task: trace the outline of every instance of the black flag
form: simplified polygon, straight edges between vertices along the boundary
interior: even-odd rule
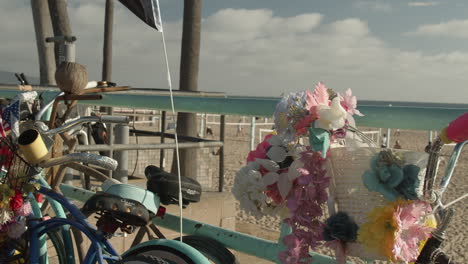
[[[150,26],[154,28],[158,31],[162,32],[162,26],[160,13],[159,4],[158,0],[118,0],[143,21]]]

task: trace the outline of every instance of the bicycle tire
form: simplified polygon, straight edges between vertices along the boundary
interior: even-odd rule
[[[59,229],[46,232],[46,235],[52,243],[57,255],[59,264],[67,264],[67,256],[64,243],[63,237]],[[29,263],[29,241],[23,237],[16,240],[19,246],[23,247],[22,249],[26,254],[20,252],[17,256],[17,260],[20,263]],[[5,261],[11,262],[8,260],[1,260],[7,262]],[[16,250],[22,250],[17,248],[16,248]]]
[[[170,264],[170,263],[159,257],[154,256],[150,255],[134,255],[136,256],[131,256],[127,258],[125,258],[118,264]]]
[[[230,251],[221,243],[213,239],[206,237],[194,235],[182,236],[182,241],[196,249],[204,255],[208,260],[214,264],[239,264],[239,263],[234,254]],[[179,241],[179,238],[174,239]]]
[[[65,264],[69,261],[67,261],[68,258],[64,241],[63,236],[60,229],[56,229],[49,232],[47,232],[47,235],[50,239],[56,252],[58,259],[60,264]]]
[[[153,246],[146,247],[139,250],[136,254],[132,254],[131,256],[149,256],[158,257],[164,260],[170,264],[197,264],[192,260],[188,257],[188,256],[174,248],[158,245],[151,245]]]

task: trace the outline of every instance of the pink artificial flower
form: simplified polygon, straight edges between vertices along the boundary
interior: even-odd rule
[[[313,96],[315,99],[316,105],[326,105],[328,106],[330,102],[329,99],[328,88],[321,82],[319,82],[315,87],[314,94],[313,92]]]
[[[295,264],[299,263],[305,259],[310,258],[308,254],[308,247],[306,242],[300,239],[293,234],[289,234],[283,238],[283,242],[287,249],[288,250],[282,251],[277,255],[283,264]]]
[[[250,151],[247,158],[247,162],[251,162],[255,160],[256,158],[265,159],[266,157],[267,150],[270,145],[270,143],[266,140],[273,136],[272,134],[268,134],[260,144],[258,144],[256,150],[252,151]]]
[[[308,113],[315,115],[317,119],[318,117],[318,106],[320,105],[324,105],[328,106],[330,103],[328,91],[328,88],[321,82],[320,82],[316,84],[314,92],[306,91],[307,96],[306,101],[306,109],[310,112]]]
[[[431,208],[429,204],[421,201],[417,201],[398,208],[394,214],[394,218],[396,221],[398,226],[398,230],[396,234],[395,241],[393,249],[393,253],[396,259],[409,262],[410,261],[415,261],[419,254],[419,246],[420,242],[425,240],[430,237],[433,230],[433,228],[426,226],[423,219],[425,215],[431,212]]]
[[[346,111],[352,115],[354,115],[363,116],[363,115],[360,111],[356,109],[357,105],[357,101],[356,96],[353,96],[352,94],[352,90],[349,88],[348,88],[344,96],[339,95],[341,103],[341,105]]]
[[[24,203],[23,204],[23,205],[15,211],[16,214],[20,216],[28,216],[32,213],[32,209],[31,205],[29,201],[28,201]]]

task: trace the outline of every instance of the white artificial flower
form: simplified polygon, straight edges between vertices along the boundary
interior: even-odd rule
[[[264,192],[266,189],[263,184],[262,175],[258,171],[250,169],[247,165],[237,172],[232,190],[233,194],[239,202],[242,209],[248,212],[258,219],[265,215],[275,215],[282,209],[283,205],[275,205],[271,200]],[[258,159],[262,165],[270,166],[271,164],[262,159]]]
[[[10,208],[3,208],[1,209],[0,210],[0,225],[2,225],[7,223],[12,220],[13,212],[8,209]]]
[[[272,184],[277,183],[278,189],[282,198],[285,199],[289,193],[293,185],[293,181],[301,175],[298,169],[303,167],[304,163],[298,159],[295,159],[289,167],[287,172],[283,172],[279,174],[275,171],[271,171],[264,175],[262,181],[263,179],[263,186],[265,187]]]
[[[339,97],[335,97],[331,102],[331,106],[323,105],[319,105],[319,119],[315,121],[315,128],[321,128],[325,130],[335,130],[344,127],[347,116],[347,112],[341,105]]]

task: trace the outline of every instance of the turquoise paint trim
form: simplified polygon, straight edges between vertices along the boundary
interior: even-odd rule
[[[404,103],[386,104],[382,102],[370,101],[363,101],[358,103],[358,109],[366,116],[362,117],[355,117],[358,126],[423,130],[439,130],[445,126],[451,121],[460,115],[468,111],[468,106],[464,105],[453,107],[449,105],[438,106],[434,104],[414,103]],[[174,101],[176,111],[181,112],[205,113],[267,117],[272,117],[274,110],[279,98],[232,97],[217,98],[205,97],[175,96]],[[81,101],[80,103],[95,105],[151,109],[158,110],[171,110],[170,101],[169,96],[149,95],[141,95],[117,93],[113,94],[103,94],[103,99],[94,101]],[[0,90],[0,97],[13,97],[20,91],[6,90]],[[55,91],[40,92],[45,101],[49,101],[58,93]]]
[[[277,254],[280,246],[277,243],[263,239],[214,226],[183,218],[183,230],[185,234],[206,236],[220,242],[231,249],[238,251],[264,259],[275,262],[277,261]],[[162,218],[156,218],[152,221],[158,226],[172,230],[177,231],[179,230],[179,217],[171,214],[167,214]]]
[[[70,226],[68,225],[64,225],[62,226],[61,227],[61,232],[63,237],[64,243],[65,248],[67,253],[67,259],[68,263],[75,263],[75,259],[73,241],[71,234]],[[46,198],[51,206],[56,216],[57,217],[66,219],[67,217],[63,208],[57,201],[49,197],[46,197]],[[45,180],[42,176],[39,176],[39,183],[43,186],[50,189],[50,185]]]
[[[143,248],[149,248],[157,246],[162,246],[172,248],[183,253],[184,254],[197,264],[210,264],[209,260],[201,253],[199,251],[192,247],[179,241],[175,240],[159,239],[154,240],[150,240],[143,243],[137,245],[131,248],[121,255],[124,257],[131,255],[136,252],[137,252]]]
[[[47,236],[43,235],[39,238],[39,245],[38,243],[39,249],[39,262],[42,264],[48,264],[47,245],[46,237]],[[30,202],[34,216],[35,217],[40,218],[42,217],[42,213],[40,208],[34,197],[30,192],[29,194]]]
[[[183,230],[185,234],[205,236],[218,241],[227,247],[240,252],[254,256],[277,263],[279,263],[277,255],[283,247],[282,244],[248,235],[234,231],[188,219],[184,218],[183,221]],[[153,223],[161,227],[176,231],[179,231],[179,217],[168,213],[162,218],[154,218]],[[314,253],[311,254],[314,260],[313,263],[322,264],[333,264],[337,262],[330,257]],[[287,227],[285,227],[284,232],[288,232],[289,231]]]
[[[90,191],[70,185],[65,184],[61,184],[60,187],[60,191],[69,199],[73,199],[78,201],[85,202],[95,194],[95,192]]]

